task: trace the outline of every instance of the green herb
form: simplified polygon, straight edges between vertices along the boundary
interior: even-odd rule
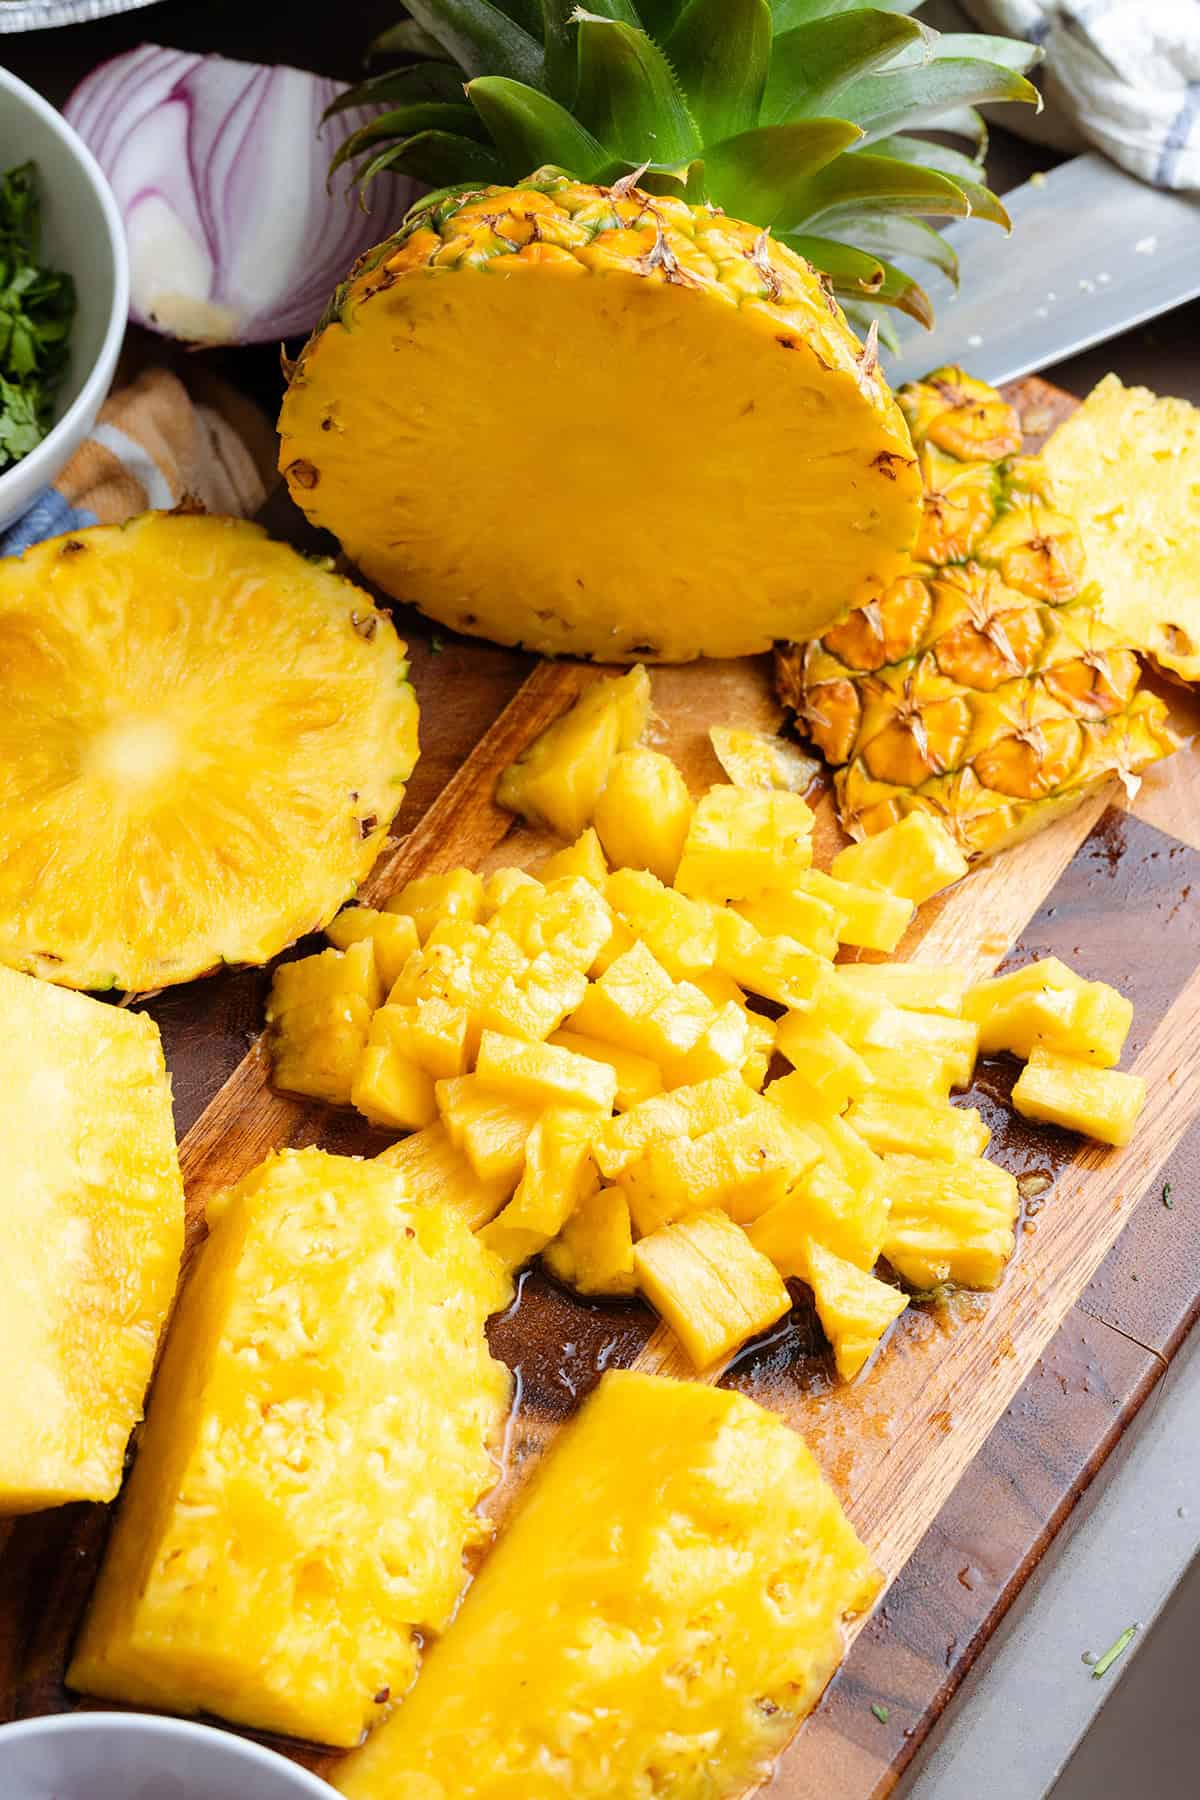
[[[890,1717],[890,1711],[888,1707],[880,1703],[873,1703],[870,1709],[875,1718],[882,1724],[886,1724]]]
[[[1172,1197],[1172,1183],[1166,1182],[1163,1187],[1162,1192],[1162,1205],[1168,1209],[1173,1209],[1174,1203]]]
[[[1126,1628],[1118,1638],[1096,1662],[1092,1670],[1092,1678],[1101,1679],[1115,1661],[1122,1655],[1135,1636],[1139,1628],[1136,1623]]]
[[[439,634],[433,634],[430,639],[429,644],[430,654],[435,656],[441,654],[444,648],[444,641]]]
[[[0,472],[26,455],[44,438],[53,420],[54,398],[67,369],[69,337],[76,310],[75,288],[71,275],[43,266],[40,260],[40,210],[34,165],[29,162],[0,175]]]

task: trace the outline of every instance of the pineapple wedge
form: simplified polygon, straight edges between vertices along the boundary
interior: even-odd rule
[[[738,903],[735,910],[763,935],[788,937],[818,955],[832,959],[836,955],[839,941],[838,916],[834,908],[813,894],[798,888],[770,892],[757,899]]]
[[[646,1056],[574,1031],[565,1029],[553,1032],[547,1040],[550,1044],[609,1065],[616,1077],[615,1111],[625,1111],[663,1091],[662,1074],[655,1062]]]
[[[917,810],[872,836],[846,847],[834,858],[830,872],[835,879],[857,885],[879,888],[919,905],[963,877],[968,871],[968,862],[946,828],[925,811]]]
[[[496,1475],[490,1452],[508,1411],[510,1377],[488,1352],[483,1323],[508,1301],[509,1281],[452,1208],[409,1203],[396,1169],[307,1149],[274,1155],[226,1196],[174,1322],[140,1451],[69,1674],[71,1686],[108,1698],[179,1712],[209,1711],[255,1728],[350,1747],[378,1717],[380,1691],[404,1694],[417,1668],[422,1634],[447,1627],[465,1582],[463,1551],[485,1535],[474,1507]]]
[[[844,1119],[877,1154],[902,1153],[941,1158],[982,1156],[990,1138],[989,1130],[977,1109],[954,1106],[945,1101],[913,1102],[871,1093],[849,1106]]]
[[[1012,1103],[1023,1116],[1073,1130],[1120,1148],[1128,1144],[1147,1096],[1144,1078],[1104,1068],[1036,1045],[1012,1092]]]
[[[696,802],[674,883],[681,892],[718,903],[755,898],[773,889],[790,887],[811,867],[813,814],[801,796],[785,791],[718,784],[710,789]]]
[[[372,1016],[382,997],[373,941],[370,936],[351,943],[345,951],[333,949],[277,967],[266,1008],[273,1083],[277,1088],[336,1104],[350,1104],[355,1075],[367,1043]]]
[[[458,867],[444,874],[430,874],[416,877],[385,902],[385,912],[410,918],[423,945],[437,926],[451,918],[467,923],[477,923],[482,916],[484,901],[482,880],[477,874],[464,867]]]
[[[539,865],[537,879],[544,884],[559,878],[582,878],[602,888],[609,870],[596,830],[590,826],[567,847],[553,853]]]
[[[370,938],[375,950],[375,962],[384,993],[388,993],[399,978],[410,955],[420,947],[415,921],[408,916],[356,904],[344,908],[327,927],[325,935],[336,949],[345,950],[364,938]]]
[[[772,1084],[770,1097],[797,1118],[822,1118],[842,1113],[850,1102],[862,1098],[873,1085],[872,1073],[863,1058],[847,1043],[809,1014],[787,1013],[776,1029],[776,1048],[793,1066],[793,1073]]]
[[[597,1124],[596,1114],[567,1107],[551,1107],[543,1112],[527,1139],[525,1165],[516,1193],[502,1212],[479,1233],[481,1241],[511,1272],[545,1247],[560,1231],[577,1208],[599,1185],[599,1177],[590,1152]]]
[[[734,1392],[627,1372],[609,1372],[539,1470],[524,1504],[493,1552],[416,1688],[396,1714],[333,1774],[334,1787],[352,1800],[624,1800],[655,1794],[690,1800],[733,1794],[764,1775],[798,1720],[811,1710],[842,1655],[841,1619],[869,1607],[879,1585],[867,1555],[802,1440],[780,1420]]]
[[[757,1098],[738,1074],[731,1073],[651,1098],[601,1126],[596,1139],[595,1156],[602,1173],[609,1181],[620,1181],[628,1168],[655,1143],[682,1136],[697,1137],[753,1110]]]
[[[908,1296],[828,1251],[813,1240],[807,1240],[803,1254],[818,1316],[833,1349],[836,1369],[842,1381],[852,1381],[873,1354],[888,1328],[908,1305]]]
[[[400,1172],[406,1197],[415,1201],[432,1201],[458,1209],[471,1231],[477,1231],[499,1213],[512,1192],[512,1183],[502,1177],[486,1182],[477,1177],[464,1153],[453,1145],[444,1125],[440,1121],[408,1135],[381,1152],[375,1160]]]
[[[653,750],[636,748],[620,752],[611,762],[606,783],[595,803],[594,824],[608,862],[615,868],[648,870],[667,886],[674,881],[691,820],[693,803],[680,771],[669,757]]]
[[[496,794],[497,804],[538,824],[547,825],[566,840],[575,841],[592,821],[595,807],[617,753],[634,745],[644,732],[650,713],[650,681],[644,667],[638,664],[622,677],[601,678],[585,689],[569,711],[546,727],[501,775]]]
[[[623,868],[610,875],[604,886],[605,895],[615,914],[650,951],[674,980],[694,978],[712,969],[717,953],[717,928],[709,909],[664,885],[650,872]]]
[[[1132,1003],[1105,983],[1085,981],[1056,958],[1046,958],[974,986],[964,998],[963,1015],[980,1026],[980,1051],[986,1055],[1005,1050],[1027,1060],[1036,1044],[1087,1060],[1102,1069],[1118,1063],[1133,1017]]]
[[[183,1193],[175,1147],[170,1088],[157,1029],[147,1015],[115,1008],[0,967],[0,1131],[5,1173],[0,1202],[0,1256],[5,1301],[0,1308],[0,1374],[6,1397],[0,1429],[0,1516],[82,1500],[110,1501],[119,1488],[129,1434],[140,1418],[159,1336],[174,1292],[183,1240]]]
[[[616,1092],[616,1075],[611,1066],[549,1044],[532,1043],[485,1030],[481,1038],[475,1071],[478,1081],[517,1103],[589,1108],[605,1114],[611,1113]]]
[[[627,1296],[637,1291],[631,1217],[624,1191],[618,1186],[601,1186],[581,1200],[558,1236],[543,1251],[543,1261],[556,1278],[587,1296]]]
[[[864,994],[888,1001],[903,1009],[955,1018],[962,1015],[968,977],[964,969],[948,965],[934,966],[898,963],[846,963],[835,968],[833,980]]]
[[[834,878],[825,872],[810,870],[800,879],[800,889],[830,906],[835,913],[838,938],[841,944],[893,954],[912,921],[915,910],[913,902],[899,894]]]
[[[709,1368],[756,1334],[768,1328],[790,1309],[791,1298],[776,1268],[724,1211],[710,1210],[664,1226],[641,1238],[633,1247],[637,1285],[676,1334],[697,1370]]]
[[[1014,1247],[1019,1195],[1014,1177],[996,1165],[980,1159],[933,1159],[900,1154],[884,1158],[884,1178],[889,1206],[888,1226],[882,1249],[899,1276],[917,1291],[928,1290],[948,1281],[970,1288],[989,1289],[996,1287]]]

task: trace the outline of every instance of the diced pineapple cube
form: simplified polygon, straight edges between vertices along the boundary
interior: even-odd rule
[[[167,1074],[157,1027],[146,1014],[117,1008],[0,966],[0,1129],[4,1177],[0,1192],[0,1370],[5,1396],[0,1423],[0,1517],[82,1500],[107,1502],[117,1494],[130,1433],[140,1418],[159,1336],[173,1297],[183,1243],[184,1207]]]
[[[586,972],[595,981],[617,960],[635,947],[639,940],[638,935],[622,920],[614,915],[610,937],[597,953]]]
[[[842,1112],[850,1101],[861,1097],[872,1085],[872,1076],[862,1057],[840,1037],[809,1014],[790,1012],[780,1020],[776,1030],[776,1047],[793,1065],[794,1073],[784,1079],[791,1084],[790,1091],[796,1096],[796,1116],[824,1117]],[[777,1104],[785,1097],[775,1093]]]
[[[342,950],[367,937],[374,943],[376,966],[385,994],[399,978],[408,958],[420,947],[415,921],[406,915],[379,911],[363,905],[352,904],[343,909],[325,930],[331,945]]]
[[[555,1031],[548,1040],[551,1044],[606,1064],[613,1069],[617,1082],[614,1110],[624,1112],[663,1090],[663,1080],[658,1065],[649,1058],[623,1048],[574,1031],[566,1029]]]
[[[739,1075],[731,1073],[646,1100],[619,1117],[604,1123],[598,1132],[594,1152],[602,1174],[610,1181],[620,1181],[624,1171],[654,1142],[680,1136],[698,1136],[751,1111],[757,1099]]]
[[[507,933],[530,958],[549,950],[585,971],[612,936],[613,925],[612,913],[604,897],[589,881],[579,877],[558,878],[535,889],[523,888],[514,893],[492,916],[491,930]]]
[[[1082,1060],[1035,1044],[1028,1061],[1012,1091],[1012,1104],[1021,1115],[1076,1131],[1118,1148],[1129,1143],[1147,1094],[1143,1077],[1098,1067]]]
[[[471,1231],[477,1231],[495,1217],[512,1193],[512,1185],[503,1179],[481,1182],[461,1150],[453,1146],[444,1124],[439,1121],[397,1141],[379,1154],[376,1160],[401,1172],[406,1196],[415,1201],[445,1204],[459,1210]]]
[[[608,873],[608,866],[596,830],[589,826],[571,845],[552,854],[539,865],[538,878],[544,883],[561,878],[584,878],[597,887],[603,887]]]
[[[274,1155],[226,1197],[176,1312],[140,1448],[68,1677],[86,1693],[171,1711],[208,1711],[253,1727],[340,1746],[354,1745],[377,1716],[381,1687],[403,1695],[417,1670],[422,1636],[448,1626],[465,1582],[463,1551],[486,1535],[474,1507],[496,1476],[491,1454],[507,1413],[511,1377],[488,1353],[484,1321],[507,1302],[511,1284],[452,1208],[409,1203],[401,1177],[386,1165],[307,1150]]]
[[[778,1418],[729,1389],[610,1371],[542,1466],[415,1688],[381,1728],[331,1776],[347,1800],[494,1799],[506,1788],[512,1800],[619,1800],[669,1793],[677,1800],[741,1793],[769,1768],[799,1719],[810,1711],[844,1652],[842,1616],[867,1610],[879,1585],[869,1560],[803,1441]]]
[[[912,1047],[902,1050],[880,1049],[864,1046],[861,1056],[870,1074],[875,1093],[892,1097],[929,1102],[948,1098],[953,1085],[952,1070],[944,1055],[934,1050],[922,1050]]]
[[[816,954],[828,958],[835,957],[838,947],[837,916],[833,908],[814,895],[797,888],[770,892],[757,899],[739,902],[735,910],[745,918],[764,936],[785,936]]]
[[[662,1061],[670,1085],[692,1085],[728,1070],[740,1070],[745,1078],[748,1063],[754,1073],[759,1040],[752,1028],[752,1017],[739,1003],[729,1003],[713,1016],[701,1034],[687,1050]],[[761,1086],[761,1076],[758,1081],[750,1080],[750,1086]],[[761,1074],[765,1077],[767,1063],[764,1059]]]
[[[794,1128],[778,1111],[756,1097],[750,1112],[695,1137],[679,1136],[654,1142],[624,1170],[622,1182],[636,1229],[643,1236],[691,1212],[721,1208],[739,1223],[746,1223],[779,1202],[817,1157],[816,1146]]]
[[[615,868],[647,870],[668,886],[675,878],[692,815],[692,800],[680,771],[668,756],[652,750],[637,747],[616,755],[594,809],[594,823],[608,861]]]
[[[953,1084],[959,1087],[969,1086],[973,1076],[979,1041],[978,1027],[968,1020],[945,1018],[936,1014],[918,1013],[894,1006],[883,1011],[866,1035],[865,1047],[891,1049],[906,1053],[912,1050],[932,1052],[942,1057]]]
[[[874,1179],[855,1188],[835,1163],[818,1160],[802,1174],[789,1194],[747,1226],[752,1243],[769,1258],[783,1276],[806,1278],[806,1242],[813,1237],[859,1268],[870,1270],[878,1260],[887,1224],[887,1201],[880,1183]]]
[[[556,1278],[585,1295],[623,1296],[636,1292],[631,1215],[624,1192],[619,1186],[604,1186],[584,1197],[554,1240],[543,1251],[543,1261]]]
[[[714,1007],[701,990],[684,980],[673,985],[672,991],[642,1016],[639,1025],[643,1048],[662,1068],[668,1086],[685,1085],[686,1075],[677,1072],[677,1066],[703,1035],[716,1016]],[[705,1075],[720,1073],[720,1068],[704,1070]],[[740,1066],[740,1058],[721,1066]]]
[[[709,728],[709,738],[715,755],[728,778],[735,786],[776,788],[804,793],[820,773],[822,766],[818,760],[805,754],[798,745],[778,735],[739,728],[714,726]]]
[[[437,1116],[433,1077],[391,1042],[368,1043],[361,1055],[353,1077],[350,1097],[354,1106],[373,1124],[400,1130],[415,1130],[432,1123]]]
[[[544,885],[541,881],[524,869],[506,865],[495,869],[483,882],[483,908],[481,916],[485,922],[490,922],[503,905],[515,894],[524,889],[535,889]],[[579,871],[568,870],[569,875]]]
[[[832,972],[835,981],[908,1010],[954,1017],[962,1016],[968,977],[965,969],[951,966],[930,966],[900,963],[860,963],[841,964]]]
[[[872,1029],[883,1014],[889,1010],[891,1004],[866,993],[861,993],[836,978],[836,968],[822,962],[818,967],[811,1001],[804,1004],[800,1011],[811,1011],[812,1015],[859,1051],[866,1045]]]
[[[979,1112],[973,1108],[956,1107],[945,1101],[912,1101],[870,1093],[850,1106],[845,1120],[877,1154],[900,1153],[936,1157],[982,1156],[991,1135]]]
[[[470,1019],[467,1009],[440,999],[427,999],[408,1005],[390,1002],[377,1010],[372,1018],[368,1042],[370,1046],[391,1047],[436,1080],[465,1073],[468,1065],[468,1042]]]
[[[516,1101],[490,1088],[474,1074],[438,1082],[434,1088],[438,1108],[452,1143],[464,1153],[477,1177],[485,1182],[507,1183],[509,1192],[516,1186],[524,1167],[526,1143],[541,1110],[539,1105]]]
[[[266,1011],[273,1083],[280,1090],[302,1094],[334,1104],[350,1104],[353,1079],[367,1042],[372,1014],[382,997],[372,940],[366,937],[343,951],[332,949],[298,961],[282,964],[276,969]]]
[[[771,1262],[755,1248],[743,1230],[723,1211],[713,1210],[665,1226],[635,1243],[633,1255],[639,1287],[679,1338],[696,1369],[706,1369],[784,1315],[792,1305],[786,1286]]]
[[[545,1040],[581,1002],[587,989],[587,978],[570,960],[555,952],[545,951],[534,958],[520,978],[507,978],[483,1001],[479,1020],[484,1028],[533,1041]]]
[[[606,879],[605,896],[619,919],[642,941],[674,979],[691,978],[711,970],[717,953],[716,925],[709,909],[666,886],[650,871],[619,869]]]
[[[772,1020],[747,1010],[744,1014],[749,1049],[747,1056],[741,1066],[742,1078],[755,1092],[762,1088],[768,1074],[774,1050],[775,1025]]]
[[[863,1368],[891,1324],[908,1305],[907,1295],[825,1249],[811,1239],[806,1245],[807,1275],[820,1321],[832,1348],[839,1378],[848,1382]]]
[[[876,888],[898,895],[918,905],[962,878],[968,871],[968,862],[945,827],[929,813],[918,808],[874,836],[844,848],[834,859],[830,871],[835,879],[857,885]]]
[[[720,903],[754,898],[777,888],[792,888],[811,864],[812,812],[800,795],[784,791],[716,785],[697,801],[674,883],[682,893]]]
[[[836,879],[822,871],[810,870],[801,879],[799,887],[831,907],[835,915],[839,943],[889,954],[895,951],[912,921],[915,910],[913,903],[901,895]]]
[[[548,1106],[573,1106],[611,1112],[616,1090],[616,1075],[610,1066],[549,1044],[529,1042],[484,1030],[476,1063],[476,1078],[516,1102]]]
[[[629,951],[617,958],[587,990],[570,1020],[572,1030],[645,1053],[641,1022],[656,1005],[672,996],[674,983],[646,946],[638,941]]]
[[[1016,1180],[1005,1170],[982,1159],[936,1159],[892,1154],[884,1159],[884,1176],[890,1213],[882,1252],[902,1279],[921,1292],[950,1281],[969,1288],[990,1289],[996,1286],[1014,1247],[1019,1198]]]
[[[1119,1060],[1133,1017],[1132,1003],[1106,984],[1086,982],[1056,958],[1047,958],[974,986],[964,1000],[964,1015],[980,1025],[980,1050],[986,1054],[1006,1050],[1026,1060],[1037,1044],[1092,1062],[1096,1067],[1113,1067]]]
[[[883,1161],[842,1117],[810,1122],[805,1126],[806,1133],[816,1141],[825,1160],[833,1164],[856,1191],[861,1191],[871,1184],[879,1181],[883,1172]]]
[[[763,937],[749,921],[729,908],[712,908],[717,938],[716,968],[736,981],[742,988],[785,1007],[802,1008],[813,998],[830,965],[822,958],[787,936]]]
[[[524,1171],[513,1198],[496,1219],[481,1230],[481,1240],[511,1272],[545,1247],[560,1231],[581,1201],[600,1184],[591,1150],[597,1115],[570,1108],[551,1106],[539,1119],[528,1136]]]
[[[590,822],[614,757],[637,742],[645,728],[650,712],[650,682],[644,667],[637,665],[622,677],[601,678],[585,689],[571,709],[544,729],[500,777],[496,796],[498,804],[536,823],[547,824],[569,842],[576,839]]]
[[[463,866],[442,874],[432,874],[416,877],[385,902],[386,912],[411,917],[423,944],[439,923],[452,918],[473,924],[481,919],[483,908],[483,883],[479,875]]]

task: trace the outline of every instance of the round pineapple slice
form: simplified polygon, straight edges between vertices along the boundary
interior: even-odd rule
[[[240,520],[150,513],[123,527],[97,527],[41,543],[0,570],[0,960],[66,986],[141,992],[193,978],[223,964],[259,964],[329,919],[368,873],[381,850],[417,755],[417,705],[406,675],[405,645],[366,593]]]
[[[281,416],[281,470],[309,519],[332,530],[371,581],[456,629],[535,649],[615,661],[675,661],[762,651],[779,639],[813,636],[898,573],[918,530],[921,483],[907,429],[869,346],[860,346],[810,264],[751,225],[621,184],[608,190],[546,175],[515,186],[442,197],[359,264],[295,367]]]

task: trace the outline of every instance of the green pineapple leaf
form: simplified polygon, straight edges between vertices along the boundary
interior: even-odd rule
[[[871,9],[906,15],[916,11],[922,0],[770,0],[776,36],[813,21]]]
[[[661,49],[643,30],[581,11],[577,16],[578,80],[575,111],[583,125],[613,156],[667,168],[687,162],[701,151],[701,140],[672,69]]]
[[[764,122],[778,122],[804,116],[827,115],[835,109],[832,101],[856,80],[887,63],[907,44],[926,49],[934,36],[913,19],[875,10],[816,20],[776,36],[772,47],[770,72],[762,112]]]
[[[811,119],[749,131],[705,151],[705,178],[710,197],[728,212],[768,227],[783,217],[790,224],[796,222],[813,181],[826,166],[840,167],[841,153],[860,140],[859,130],[841,119]]]
[[[439,41],[470,77],[494,72],[539,88],[544,84],[544,59],[542,45],[489,0],[407,0],[408,8],[416,23]]]
[[[831,280],[835,294],[857,300],[868,300],[900,310],[927,327],[933,322],[933,310],[927,294],[915,278],[892,265],[855,247],[820,237],[784,234],[779,240],[803,256]]]
[[[511,20],[535,41],[542,31],[543,23],[541,0],[494,0],[494,4]]]
[[[391,102],[428,101],[460,102],[463,91],[462,72],[451,63],[431,60],[379,73],[339,93],[326,109],[323,118],[360,106],[374,106]]]
[[[578,0],[541,0],[543,19],[542,30],[545,52],[546,86],[551,95],[569,107],[574,103],[578,78],[577,25]],[[591,9],[596,15],[623,22],[639,29],[641,22],[633,0],[596,0]]]
[[[842,91],[838,98],[838,111],[864,127],[867,145],[906,126],[930,121],[953,106],[995,101],[1021,101],[1041,107],[1041,99],[1037,89],[1017,72],[973,58],[936,60],[925,66],[885,72],[863,77]]]
[[[407,17],[376,36],[368,46],[367,57],[368,63],[393,55],[407,55],[438,59],[448,54],[447,47],[434,35]]]
[[[820,221],[822,235],[839,235],[828,228],[835,221],[853,218],[860,209],[925,216],[966,217],[971,205],[958,185],[939,172],[867,152],[839,158],[809,178],[795,198],[796,211],[787,228],[813,227]]]
[[[467,85],[467,96],[490,134],[506,164],[517,179],[547,164],[577,171],[582,178],[592,180],[607,160],[605,149],[568,110],[547,95],[502,77],[480,77]]]
[[[766,0],[691,0],[664,41],[663,52],[674,68],[693,117],[705,141],[716,142],[752,128],[758,122],[772,51],[771,13]]]
[[[396,141],[358,167],[355,173],[355,181],[363,198],[376,177],[388,169],[400,171],[436,189],[465,183],[488,184],[504,179],[499,156],[490,147],[447,132],[430,130]]]
[[[876,329],[879,341],[890,353],[897,353],[901,346],[894,327],[884,310],[877,306],[847,299],[843,304],[843,311],[847,320],[855,327],[861,337],[865,338],[873,325]]]
[[[875,154],[892,157],[910,164],[934,169],[951,178],[971,203],[971,216],[997,224],[1006,230],[1011,230],[1011,220],[1002,203],[979,179],[983,172],[981,164],[944,145],[895,133],[875,146]]]
[[[856,214],[851,227],[853,245],[878,257],[888,258],[900,256],[925,262],[939,270],[957,287],[959,276],[958,258],[946,236],[918,219],[895,214],[880,215]],[[834,237],[839,236],[836,225],[831,227]]]
[[[458,104],[415,101],[384,113],[347,138],[331,161],[329,172],[330,179],[342,165],[356,158],[377,143],[398,138],[408,139],[428,131],[460,134],[466,138],[483,140],[484,134],[479,121],[465,100]]]

